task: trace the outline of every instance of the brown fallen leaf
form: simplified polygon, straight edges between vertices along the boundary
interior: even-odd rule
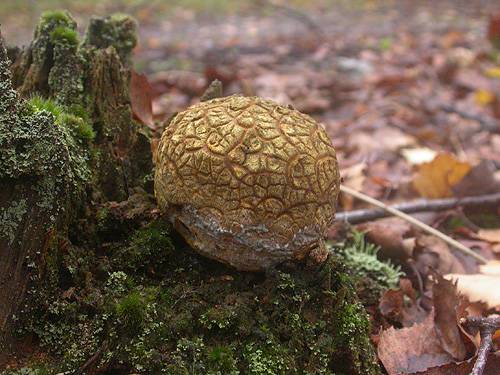
[[[152,129],[155,129],[153,119],[151,90],[146,73],[138,73],[132,69],[131,73],[130,84],[130,90],[132,113],[135,119],[141,122]]]
[[[366,231],[365,238],[380,247],[380,249],[376,256],[383,260],[389,259],[398,264],[403,262],[410,258],[412,254],[408,252],[406,247],[403,242],[404,236],[412,230],[409,224],[399,219],[389,218],[389,219],[357,225],[356,229],[360,231]]]
[[[385,292],[380,301],[379,306],[381,314],[390,321],[395,321],[402,325],[402,327],[410,327],[416,323],[424,321],[428,313],[417,303],[416,296],[416,292],[413,288],[410,281],[406,279],[400,279],[400,287],[397,291],[391,289]]]
[[[378,356],[387,371],[389,375],[395,375],[404,372],[412,372],[423,371],[430,367],[442,365],[454,360],[451,356],[445,352],[435,330],[434,319],[434,311],[423,322],[415,324],[408,328],[398,329],[390,328],[381,333],[378,349]]]
[[[466,356],[466,350],[460,334],[459,321],[464,316],[457,316],[459,306],[461,306],[461,299],[458,295],[456,285],[450,281],[445,279],[440,275],[435,272],[434,277],[435,282],[433,286],[433,303],[435,311],[434,323],[436,332],[444,350],[456,360],[463,360]]]
[[[366,178],[364,171],[367,167],[367,163],[362,162],[340,170],[340,174],[343,179],[345,185],[355,190],[360,191]],[[339,202],[345,211],[352,210],[355,198],[350,195],[344,194],[340,194]]]
[[[391,151],[395,152],[403,148],[415,146],[417,143],[416,138],[404,132],[397,128],[386,125],[370,134],[363,132],[355,132],[350,135],[348,141],[350,146],[359,149],[362,153],[367,154],[374,152]],[[376,142],[372,141],[376,138]]]
[[[498,229],[481,229],[476,234],[477,238],[483,241],[486,241],[491,244],[491,248],[492,252],[496,254],[500,254],[500,230]]]
[[[443,49],[448,49],[456,46],[457,45],[464,43],[466,40],[466,35],[458,30],[454,30],[452,29],[444,34],[443,36],[439,38],[439,43]]]
[[[494,178],[494,171],[486,160],[482,160],[479,164],[471,168],[463,178],[461,181],[451,186],[454,197],[477,196],[496,193],[500,191],[500,182]]]
[[[497,11],[490,15],[490,16],[487,33],[487,38],[492,44],[495,48],[500,48],[500,10],[497,10]]]
[[[437,271],[441,274],[450,273],[465,273],[466,271],[464,266],[452,252],[447,244],[442,240],[434,236],[428,235],[422,235],[417,238],[415,242],[415,247],[413,250],[413,258],[415,262],[415,265],[424,279],[429,273],[429,269],[433,269]]]
[[[468,162],[461,162],[456,157],[449,153],[439,153],[431,162],[422,164],[419,169],[413,180],[413,187],[423,196],[430,199],[444,198],[452,196],[452,186],[460,182],[472,167]]]
[[[406,375],[470,375],[475,362],[476,356],[470,360],[458,363],[452,362],[440,366],[429,368],[428,370],[421,372],[409,373]],[[500,355],[490,353],[487,359],[486,366],[484,370],[483,375],[498,375],[500,366]]]

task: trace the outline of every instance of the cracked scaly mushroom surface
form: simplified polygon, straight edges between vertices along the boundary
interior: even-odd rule
[[[160,207],[191,246],[201,254],[244,270],[263,270],[286,260],[303,261],[312,253],[318,259],[324,258],[324,235],[334,216],[340,180],[335,150],[324,129],[310,117],[295,110],[261,98],[235,95],[199,103],[178,114],[164,131],[159,145],[155,184],[155,193]]]

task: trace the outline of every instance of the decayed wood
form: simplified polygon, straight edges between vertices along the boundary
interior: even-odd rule
[[[30,123],[28,119],[24,120],[20,114],[22,106],[16,93],[12,88],[8,69],[9,63],[3,42],[0,35],[0,131],[3,135],[0,144],[1,149],[0,158],[0,283],[0,352],[8,351],[9,337],[11,325],[11,318],[18,308],[23,298],[29,279],[30,274],[28,268],[36,265],[37,260],[42,252],[49,229],[54,223],[53,219],[59,210],[58,200],[65,197],[56,194],[50,188],[56,189],[56,174],[52,174],[48,167],[46,177],[30,173],[31,169],[23,173],[21,167],[15,166],[22,159],[15,154],[20,152],[24,143],[29,144],[29,140],[23,139],[23,135],[28,135],[22,128]],[[40,124],[44,127],[44,119],[40,117]]]
[[[136,41],[127,42],[123,51],[117,51],[116,46],[103,44],[99,37],[86,39],[83,44],[71,39],[76,25],[67,12],[63,12],[52,18],[43,16],[32,43],[19,54],[19,59],[10,67],[4,44],[0,42],[0,354],[9,352],[13,318],[25,300],[26,291],[37,268],[43,266],[44,254],[50,247],[57,249],[54,238],[65,238],[69,227],[76,222],[83,226],[90,210],[84,209],[91,204],[126,200],[136,186],[144,187],[144,176],[151,171],[152,159],[149,140],[140,126],[132,117],[129,89],[130,72],[124,61]],[[95,137],[86,149],[77,145],[78,141],[67,129],[58,125],[54,116],[46,112],[32,113],[20,96],[28,99],[34,95],[53,100],[60,106],[78,105],[86,109]],[[116,21],[132,35],[134,26],[127,19],[113,20],[106,25],[107,19],[93,18],[88,30],[102,30],[95,24],[112,28]],[[53,31],[57,28],[66,33],[56,40]],[[97,41],[99,45],[92,45],[92,40]],[[124,43],[125,38],[120,38],[120,43]]]

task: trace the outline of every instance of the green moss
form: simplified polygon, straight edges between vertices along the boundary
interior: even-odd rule
[[[132,50],[137,44],[137,37],[135,33],[137,22],[133,17],[123,14],[115,14],[105,18],[97,17],[91,17],[84,38],[83,45],[87,45],[92,46],[98,49],[105,49],[112,45],[116,50],[122,63],[131,64]]]
[[[33,113],[44,111],[51,113],[54,117],[56,119],[64,113],[64,108],[56,103],[56,101],[52,99],[48,99],[38,96],[33,96],[29,102],[33,109]]]
[[[122,266],[135,272],[150,273],[162,272],[172,258],[173,248],[170,237],[170,228],[166,222],[162,220],[156,220],[141,228],[134,234],[131,245],[119,251],[117,255]]]
[[[78,32],[65,26],[57,26],[50,34],[51,40],[54,44],[59,42],[71,45],[77,46],[79,43],[78,36]]]
[[[378,370],[369,337],[369,320],[361,304],[355,300],[349,274],[333,259],[317,267],[296,266],[270,272],[266,275],[240,273],[187,251],[169,252],[169,262],[155,271],[163,273],[159,280],[154,273],[148,276],[126,267],[127,272],[119,271],[121,255],[110,262],[114,265],[106,281],[91,281],[86,283],[76,278],[70,284],[60,285],[61,289],[75,288],[74,293],[80,297],[73,301],[56,296],[44,297],[44,305],[24,327],[40,336],[45,347],[57,356],[64,356],[64,372],[80,367],[90,355],[89,345],[96,351],[105,346],[106,352],[95,365],[112,367],[119,366],[138,372],[182,374],[377,374]],[[95,255],[79,253],[79,264],[66,259],[63,263],[72,275],[93,273],[97,278]],[[154,222],[132,234],[130,244],[144,244],[144,234],[159,230],[153,228],[159,224]],[[160,253],[165,239],[161,236],[154,250]],[[89,339],[88,332],[96,328],[99,334]]]
[[[74,115],[69,113],[64,113],[58,117],[58,121],[71,131],[72,135],[78,143],[83,145],[90,146],[95,136],[94,132],[91,125],[83,118]]]
[[[74,106],[66,108],[58,104],[55,100],[42,98],[38,96],[35,96],[30,99],[29,103],[33,109],[34,113],[44,110],[51,113],[54,117],[57,123],[69,131],[75,141],[81,145],[90,146],[95,135],[91,125],[88,120],[88,115],[82,107]]]
[[[237,375],[241,373],[237,368],[237,361],[234,352],[232,348],[228,346],[215,346],[210,348],[208,354],[208,365],[209,369],[206,375]]]
[[[62,10],[52,11],[44,12],[41,17],[41,21],[40,26],[42,27],[48,24],[53,24],[53,23],[62,25],[66,26],[70,26],[74,24],[74,22],[71,16],[68,11]]]
[[[144,300],[144,296],[137,292],[124,296],[116,306],[116,311],[118,315],[119,319],[127,333],[133,333],[143,328],[147,321],[147,304]]]

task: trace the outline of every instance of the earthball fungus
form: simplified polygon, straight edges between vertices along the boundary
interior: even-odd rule
[[[286,260],[301,261],[311,257],[319,261],[326,259],[325,234],[334,217],[340,179],[336,155],[330,139],[322,127],[310,117],[295,110],[261,98],[235,95],[201,102],[178,114],[165,129],[159,144],[155,180],[155,193],[160,209],[193,248],[203,255],[233,266],[240,270],[263,270]]]

